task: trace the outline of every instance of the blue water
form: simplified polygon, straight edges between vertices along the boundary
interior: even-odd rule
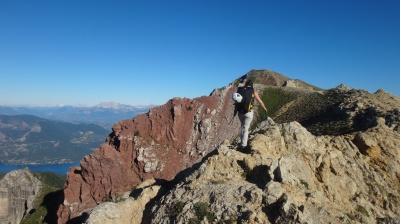
[[[79,162],[74,162],[76,163],[58,164],[36,165],[12,165],[4,164],[0,163],[0,172],[8,173],[9,172],[14,170],[23,169],[26,167],[28,167],[30,171],[35,172],[53,172],[59,174],[66,174],[70,168],[70,167],[75,166],[80,166]]]

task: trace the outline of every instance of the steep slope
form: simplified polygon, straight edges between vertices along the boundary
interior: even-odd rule
[[[288,103],[286,107],[282,107],[273,118],[277,123],[283,123],[293,121],[298,121],[312,133],[316,135],[341,135],[365,130],[376,125],[375,118],[380,117],[385,118],[388,126],[393,127],[397,130],[400,124],[399,119],[399,108],[400,102],[399,98],[390,94],[380,90],[373,94],[363,90],[357,90],[341,85],[336,88],[322,92],[316,92],[290,93],[295,95],[295,99]]]

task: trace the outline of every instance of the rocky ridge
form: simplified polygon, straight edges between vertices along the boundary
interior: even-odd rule
[[[58,212],[59,223],[78,222],[96,223],[96,216],[100,216],[104,223],[113,223],[123,217],[131,223],[163,223],[195,221],[209,222],[218,221],[228,222],[238,220],[251,223],[285,223],[289,221],[304,223],[320,223],[316,217],[329,221],[373,223],[380,220],[398,221],[399,190],[398,129],[399,125],[398,98],[382,91],[372,94],[340,86],[334,90],[323,91],[297,80],[291,80],[281,75],[264,70],[250,72],[225,88],[215,90],[210,96],[191,99],[173,99],[163,106],[154,108],[147,113],[115,124],[112,132],[101,147],[81,160],[81,166],[72,168],[69,172],[64,191],[65,199]],[[237,140],[239,125],[237,119],[231,122],[233,107],[230,97],[235,89],[235,84],[244,79],[258,80],[256,87],[261,93],[271,88],[284,88],[301,94],[281,107],[273,121],[269,119],[260,124],[251,136],[250,151],[244,153],[230,150]],[[139,214],[121,214],[121,205],[136,207]],[[306,105],[311,107],[315,104],[319,106],[298,114],[300,107]],[[147,184],[138,191],[131,189],[143,181]],[[380,110],[375,97],[388,105]],[[332,128],[334,134],[318,134],[319,130],[325,131]],[[108,213],[102,213],[102,208],[107,207]],[[369,113],[370,109],[380,113]],[[338,100],[330,104],[332,98]],[[160,180],[169,184],[159,184]]]
[[[252,134],[250,141],[250,149],[246,154],[229,148],[229,143],[221,145],[218,149],[218,154],[210,158],[195,172],[177,185],[160,199],[151,210],[152,217],[147,223],[171,223],[171,219],[179,223],[187,223],[197,221],[212,223],[225,222],[236,223],[377,223],[400,222],[400,199],[399,194],[400,162],[399,157],[400,135],[386,126],[384,120],[380,120],[377,126],[365,132],[356,133],[351,136],[314,136],[297,122],[278,124],[269,119],[259,124]],[[209,214],[199,218],[196,208],[200,202],[205,204]],[[180,203],[179,213],[175,211]]]
[[[195,171],[170,189],[165,189],[154,181],[147,181],[139,197],[125,197],[131,202],[146,199],[148,207],[142,206],[138,215],[122,215],[127,202],[108,203],[114,205],[113,209],[103,209],[98,206],[86,223],[90,224],[97,223],[119,223],[122,219],[137,220],[124,223],[331,223],[400,223],[400,203],[399,190],[400,185],[399,134],[385,124],[384,119],[378,119],[378,125],[366,131],[342,136],[314,136],[297,122],[278,124],[271,119],[267,119],[259,124],[250,136],[250,149],[245,152],[236,151],[228,140],[218,147],[217,154],[210,157]],[[114,214],[106,217],[105,214]]]

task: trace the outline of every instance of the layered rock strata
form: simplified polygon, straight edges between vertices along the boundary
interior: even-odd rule
[[[12,171],[6,174],[0,182],[0,224],[16,224],[20,223],[24,216],[30,212],[33,208],[33,202],[37,196],[41,188],[41,183],[38,179],[34,177],[30,171],[26,167],[26,169]]]

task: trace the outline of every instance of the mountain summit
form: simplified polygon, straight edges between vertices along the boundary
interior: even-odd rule
[[[235,80],[227,87],[216,89],[209,96],[191,99],[175,97],[163,105],[150,109],[147,113],[116,123],[106,141],[95,151],[81,159],[80,166],[71,168],[67,175],[64,191],[65,200],[58,210],[58,222],[115,223],[288,223],[393,223],[399,220],[400,141],[400,99],[383,91],[372,94],[362,90],[341,87],[324,90],[299,80],[293,80],[275,72],[264,70],[253,70]],[[240,125],[238,119],[233,118],[233,103],[231,97],[239,85],[249,79],[253,80],[269,111],[268,115],[256,109],[248,151],[236,151]]]

